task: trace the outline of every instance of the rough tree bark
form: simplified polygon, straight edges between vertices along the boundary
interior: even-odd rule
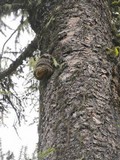
[[[30,11],[29,9],[30,17],[30,22],[32,27],[39,37],[39,46],[42,53],[51,53],[61,65],[61,67],[57,68],[51,78],[46,81],[40,81],[40,119],[38,133],[39,131],[39,153],[45,151],[49,148],[55,148],[54,153],[48,154],[42,159],[49,160],[116,160],[120,160],[120,128],[119,130],[120,119],[118,101],[118,94],[116,90],[112,75],[113,65],[107,55],[106,51],[106,47],[111,48],[112,44],[111,40],[112,38],[110,24],[109,8],[106,1],[100,0],[44,0],[37,8],[35,11],[33,7]]]

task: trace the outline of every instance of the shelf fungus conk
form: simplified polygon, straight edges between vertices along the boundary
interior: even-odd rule
[[[54,71],[52,63],[52,56],[48,54],[43,54],[39,60],[38,61],[35,67],[34,71],[34,75],[37,80],[40,80],[47,79],[52,75]]]

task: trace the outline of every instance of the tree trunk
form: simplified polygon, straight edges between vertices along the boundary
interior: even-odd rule
[[[47,53],[52,54],[60,64],[60,67],[55,69],[53,75],[46,81],[40,81],[40,117],[38,133],[39,131],[39,142],[38,146],[40,159],[49,160],[120,160],[120,128],[119,130],[120,119],[118,101],[118,97],[115,84],[113,82],[112,69],[113,71],[113,64],[108,56],[106,52],[106,47],[111,48],[112,44],[112,38],[110,24],[110,19],[109,8],[106,1],[98,0],[65,0],[53,1],[44,0],[36,10],[36,14],[31,12],[30,13],[30,20],[32,27],[38,35],[39,39],[39,44],[42,54]]]

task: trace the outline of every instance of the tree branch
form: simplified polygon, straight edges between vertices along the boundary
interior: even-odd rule
[[[23,63],[23,59],[24,61],[27,57],[31,57],[33,53],[37,48],[37,37],[35,37],[33,41],[29,44],[23,53],[10,65],[9,68],[4,71],[0,72],[0,80],[4,79],[5,77],[10,75]]]
[[[28,5],[27,1],[23,0],[25,1],[19,0],[0,0],[0,7],[1,11],[0,9],[1,12],[0,13],[3,15],[7,13],[4,8],[6,4],[7,5],[12,5],[11,12],[14,11],[16,11],[20,9],[24,9],[27,7],[25,6],[29,6]],[[7,9],[7,11],[8,11],[8,10]]]
[[[25,3],[21,0],[0,0],[0,5],[10,4],[17,3],[21,4]]]
[[[10,4],[14,1],[12,0],[1,0],[0,3],[0,5],[9,4]]]

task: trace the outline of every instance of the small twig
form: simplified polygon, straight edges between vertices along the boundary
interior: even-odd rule
[[[16,133],[20,140],[21,140],[21,137],[20,137],[16,127],[13,123],[13,128],[14,128]]]
[[[21,19],[21,22],[15,30],[9,37],[4,44],[2,48],[2,53],[1,57],[3,55],[5,46],[7,43],[18,30],[19,32],[20,27],[27,21],[27,18],[24,22],[23,20],[23,16]]]
[[[14,62],[11,58],[7,57],[2,57],[2,59],[10,60],[10,61]]]
[[[17,27],[17,28],[10,36],[6,41],[3,46],[2,49],[2,54],[3,56],[5,46],[7,43],[17,31],[19,28],[21,24]]]
[[[14,54],[21,53],[19,50],[19,52],[15,51],[8,51],[10,52],[6,51],[3,53],[10,53]],[[1,54],[1,53],[0,52],[0,54]],[[3,57],[2,56],[2,58],[3,58]]]

